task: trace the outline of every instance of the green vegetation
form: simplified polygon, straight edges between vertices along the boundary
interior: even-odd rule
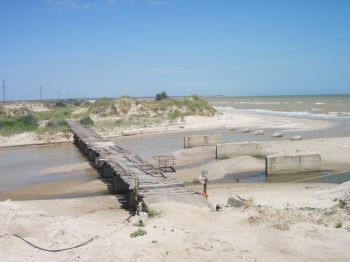
[[[95,126],[97,128],[107,129],[117,127],[117,128],[132,127],[144,127],[155,126],[165,122],[174,123],[185,118],[184,117],[192,115],[209,116],[216,114],[216,110],[203,99],[197,96],[192,96],[181,99],[172,99],[170,98],[162,100],[138,100],[125,96],[115,100],[111,99],[102,99],[92,104],[89,105],[89,113],[101,118],[106,118],[96,121]]]
[[[139,228],[138,230],[130,234],[130,237],[134,238],[148,234],[147,233],[147,231],[143,230],[145,229]]]
[[[86,117],[85,117],[79,120],[81,121],[79,121],[82,125],[87,126],[92,126],[94,123],[90,117],[88,116]]]
[[[0,134],[3,136],[8,136],[26,132],[36,132],[42,134],[54,134],[59,132],[68,133],[69,129],[66,120],[69,119],[76,119],[86,126],[92,126],[96,129],[102,129],[104,130],[117,128],[121,129],[127,127],[152,127],[161,125],[163,123],[175,123],[190,115],[213,116],[217,111],[203,99],[197,96],[192,96],[179,99],[175,99],[169,98],[164,91],[158,95],[162,99],[154,100],[137,100],[127,96],[123,96],[117,99],[108,98],[104,98],[91,101],[75,100],[65,100],[41,102],[23,102],[0,106]]]
[[[149,208],[147,211],[148,214],[150,218],[153,218],[161,215],[161,211],[157,209],[153,208]]]
[[[0,134],[3,136],[7,136],[20,133],[37,131],[39,126],[38,121],[38,119],[34,116],[30,114],[30,115],[23,116],[19,117],[1,117],[0,120]]]
[[[158,100],[163,100],[168,98],[168,97],[165,91],[164,91],[160,93],[157,93],[155,99]]]
[[[40,129],[39,132],[41,133],[45,133],[54,134],[60,132],[65,133],[69,133],[70,131],[66,120],[64,120],[52,119],[47,122],[45,127]]]
[[[69,129],[66,120],[70,118],[75,106],[72,104],[61,101],[59,102],[49,102],[41,105],[45,110],[36,112],[31,109],[34,107],[35,103],[25,103],[17,105],[10,105],[6,109],[4,105],[1,109],[0,118],[0,134],[3,136],[9,136],[25,132],[36,132],[41,134],[45,133],[54,134],[60,132],[68,133]]]
[[[338,222],[335,226],[335,228],[342,228],[342,226],[343,226],[341,222]]]
[[[65,120],[70,118],[72,114],[73,110],[73,108],[71,107],[56,107],[47,111],[37,112],[34,113],[36,117],[40,120],[57,120],[57,121],[61,120]]]
[[[344,199],[339,199],[339,201],[338,206],[342,209],[343,209],[347,208],[348,204],[347,201],[343,200]]]
[[[134,224],[134,226],[139,227],[144,227],[145,226],[142,220],[138,221],[140,222]]]

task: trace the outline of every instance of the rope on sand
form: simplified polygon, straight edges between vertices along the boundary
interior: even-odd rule
[[[330,174],[319,176],[308,178],[297,180],[285,182],[283,183],[293,183],[300,182],[304,181],[311,180],[318,178],[327,177],[338,175],[344,174],[345,173],[349,173],[346,171],[342,172],[341,172]]]
[[[80,244],[76,246],[71,247],[62,249],[48,249],[42,248],[32,243],[20,236],[16,234],[14,234],[12,235],[20,239],[25,242],[31,246],[40,250],[51,252],[59,252],[73,249],[84,246],[90,243],[98,237],[97,235],[87,241]]]

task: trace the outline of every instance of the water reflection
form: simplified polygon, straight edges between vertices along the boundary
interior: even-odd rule
[[[254,172],[235,174],[229,174],[224,177],[219,179],[211,180],[210,183],[224,183],[231,182],[254,183],[285,183],[289,182],[300,183],[304,182],[309,183],[333,183],[340,184],[350,180],[350,172],[334,173],[336,172],[325,171],[327,172],[310,172],[306,173],[286,174],[278,174],[266,176],[264,172]]]

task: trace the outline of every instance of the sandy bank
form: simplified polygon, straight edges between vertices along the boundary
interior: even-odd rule
[[[8,201],[0,203],[0,215],[1,219],[0,230],[1,257],[6,261],[65,261],[69,260],[80,261],[211,261],[215,260],[228,261],[347,261],[350,254],[348,247],[350,240],[349,225],[349,209],[340,207],[334,198],[343,196],[349,189],[349,184],[339,186],[318,184],[311,186],[303,184],[291,185],[273,185],[269,184],[249,185],[237,185],[212,187],[209,191],[209,199],[213,204],[225,202],[229,196],[238,194],[244,198],[249,199],[250,204],[243,208],[227,208],[220,212],[212,212],[208,210],[169,202],[154,207],[161,211],[161,215],[144,222],[146,235],[131,239],[130,235],[139,228],[125,221],[130,213],[120,208],[114,196],[87,197],[75,199],[14,202]],[[97,236],[96,240],[85,246],[64,252],[54,253],[37,250],[10,234],[17,234],[41,247],[52,249],[70,247]]]
[[[127,127],[110,129],[100,128],[94,130],[107,138],[111,138],[115,137],[142,134],[186,131],[225,128],[229,129],[234,128],[250,127],[251,128],[276,128],[282,130],[312,130],[323,129],[331,127],[332,123],[327,121],[284,117],[253,114],[234,112],[225,112],[221,114],[212,117],[198,116],[189,116],[184,118],[184,121],[180,121],[176,123],[164,123],[160,125],[147,127]],[[24,133],[8,137],[0,137],[0,147],[17,146],[21,145],[42,144],[59,143],[72,141],[71,135],[60,133],[53,135],[41,135],[33,133]]]
[[[31,132],[27,132],[19,134],[13,136],[7,137],[0,136],[0,148],[3,147],[25,146],[32,145],[40,145],[57,144],[61,143],[72,142],[73,140],[72,134],[59,133],[52,135],[44,135],[38,134]]]

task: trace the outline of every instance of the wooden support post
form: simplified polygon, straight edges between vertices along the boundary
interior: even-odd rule
[[[207,187],[208,178],[204,178],[203,183],[203,191],[202,195],[207,199],[208,198]]]

